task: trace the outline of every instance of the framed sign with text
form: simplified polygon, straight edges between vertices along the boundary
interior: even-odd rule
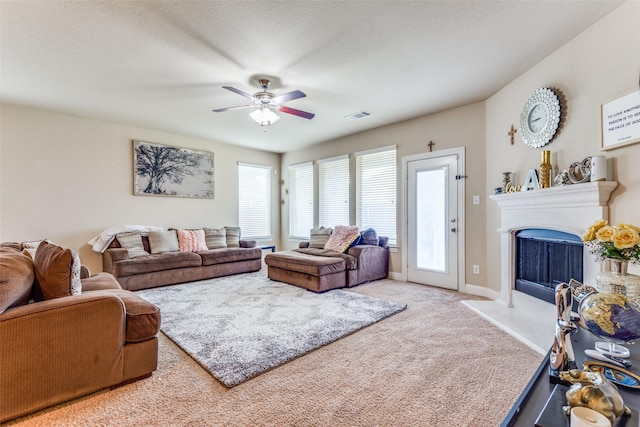
[[[636,90],[632,92],[622,96],[602,105],[601,111],[602,127],[602,150],[607,150],[634,143],[640,142],[640,90]]]

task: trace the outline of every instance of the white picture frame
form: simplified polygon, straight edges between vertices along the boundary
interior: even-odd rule
[[[601,121],[602,143],[602,150],[608,150],[640,142],[640,89],[637,89],[616,98],[606,103],[601,105]]]

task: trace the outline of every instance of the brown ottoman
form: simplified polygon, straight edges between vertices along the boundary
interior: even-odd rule
[[[270,253],[265,256],[265,262],[268,267],[268,276],[270,279],[283,282],[305,288],[315,292],[323,292],[331,289],[342,288],[346,286],[345,261],[341,258],[310,255],[292,251],[281,251],[283,252]]]

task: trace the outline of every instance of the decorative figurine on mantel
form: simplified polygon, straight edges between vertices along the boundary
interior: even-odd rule
[[[577,332],[577,326],[571,319],[571,313],[573,301],[573,296],[571,287],[566,283],[561,283],[556,286],[555,293],[555,299],[557,311],[557,317],[554,340],[550,355],[550,381],[554,383],[562,382],[560,372],[576,368],[576,364],[575,357],[571,341],[571,334]]]

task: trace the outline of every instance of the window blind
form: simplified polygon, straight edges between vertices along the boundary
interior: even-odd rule
[[[329,227],[333,227],[337,225],[349,225],[349,158],[347,155],[327,159],[319,160],[319,226]]]
[[[356,153],[356,225],[362,229],[369,227],[374,228],[378,235],[389,237],[389,245],[397,245],[397,173],[396,146],[379,149]]]
[[[242,237],[249,237],[255,239],[271,239],[271,167],[268,166],[245,164],[240,163],[238,167],[239,193],[239,225],[241,228]]]
[[[309,162],[303,164],[293,165],[289,166],[289,237],[297,239],[308,239],[310,234],[310,229],[313,228],[313,211],[314,207],[313,202],[313,163]]]

